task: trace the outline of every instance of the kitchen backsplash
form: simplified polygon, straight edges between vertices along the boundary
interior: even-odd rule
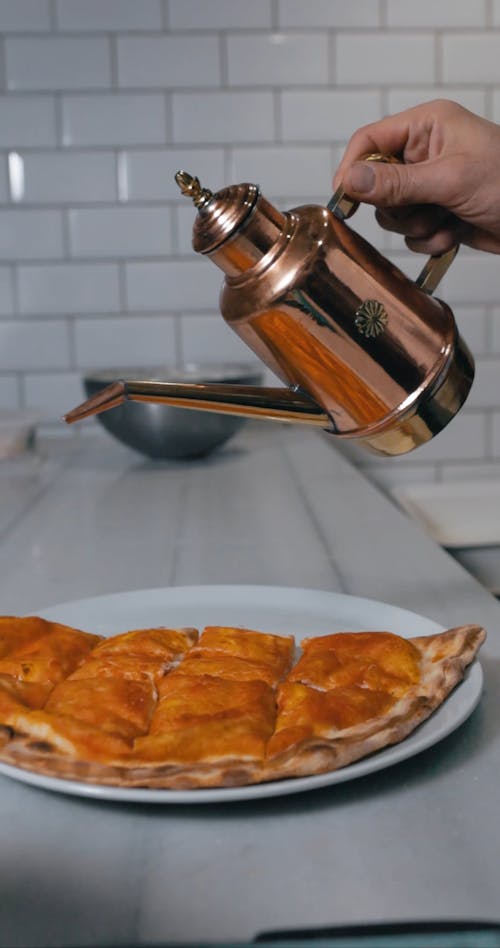
[[[251,360],[251,353],[217,316],[221,272],[191,251],[190,238],[194,210],[175,187],[174,172],[182,166],[213,189],[242,180],[255,181],[280,208],[329,199],[333,173],[349,135],[360,125],[435,96],[451,98],[500,123],[500,0],[229,0],[0,0],[0,407],[36,406],[42,411],[45,430],[64,432],[59,415],[82,399],[81,375],[87,368],[111,365],[147,365],[186,360]],[[500,258],[463,249],[438,292],[452,305],[461,329],[476,358],[477,376],[465,409],[438,438],[411,456],[386,463],[355,456],[378,482],[499,476],[500,466]],[[375,224],[371,209],[361,208],[352,224],[410,275],[417,275],[423,261]]]

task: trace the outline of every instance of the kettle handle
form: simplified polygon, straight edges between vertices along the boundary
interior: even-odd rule
[[[454,259],[460,246],[455,244],[450,250],[438,255],[431,255],[415,281],[416,285],[429,295],[433,293]],[[345,220],[354,214],[360,203],[346,194],[342,185],[340,185],[328,203],[327,208],[340,220]],[[360,160],[393,163],[400,163],[399,159],[394,156],[380,153],[371,153],[363,156]]]

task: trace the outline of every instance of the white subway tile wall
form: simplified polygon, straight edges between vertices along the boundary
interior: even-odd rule
[[[227,35],[227,76],[229,86],[296,86],[323,85],[329,81],[329,46],[327,34],[267,32],[247,35],[240,33]]]
[[[24,209],[2,209],[2,226],[0,230],[0,260],[5,261],[40,259],[60,259],[64,254],[63,225],[63,212],[59,210],[32,210]]]
[[[76,89],[109,88],[111,80],[111,66],[109,42],[106,38],[47,37],[25,38],[17,36],[9,36],[4,39],[5,58],[6,86],[8,90],[58,90],[62,88]]]
[[[57,26],[61,31],[76,32],[129,31],[161,30],[163,24],[162,7],[161,0],[94,0],[56,0],[56,16]],[[34,4],[41,0],[33,0]]]
[[[142,315],[135,317],[120,317],[112,321],[105,319],[77,319],[75,323],[75,357],[76,365],[84,369],[90,365],[98,367],[119,366],[140,366],[150,364],[152,352],[158,358],[158,353],[175,351],[175,317],[170,316],[165,318]]]
[[[474,0],[473,4],[465,0],[421,0],[417,3],[412,0],[387,0],[387,23],[388,27],[407,28],[415,27],[422,28],[428,28],[450,29],[452,25],[457,28],[476,27],[484,27],[487,14],[488,0]]]
[[[220,87],[220,67],[219,40],[216,34],[202,35],[171,35],[165,36],[147,36],[118,38],[116,43],[118,84],[122,88],[149,88],[196,87],[202,86]]]
[[[4,409],[17,409],[19,402],[19,382],[15,373],[3,373],[0,376],[0,406]]]
[[[96,256],[103,258],[160,257],[171,253],[170,210],[159,207],[123,207],[71,209],[69,213],[69,242],[71,255],[76,258],[92,258]]]
[[[2,266],[0,269],[0,316],[12,317],[14,310],[14,298],[12,272],[10,268]]]
[[[39,146],[46,148],[55,149],[58,145],[56,127],[56,97],[45,95],[28,95],[6,94],[4,89],[0,95],[0,147],[7,150],[20,147],[33,148]]]
[[[313,28],[323,27],[336,30],[353,27],[368,28],[382,28],[383,24],[380,8],[380,3],[375,0],[359,0],[349,3],[344,0],[310,0],[306,3],[301,0],[278,0],[278,23],[280,27],[285,28],[304,27]]]
[[[116,155],[112,150],[99,152],[79,151],[38,151],[34,150],[21,154],[11,151],[9,158],[15,157],[19,169],[18,174],[11,168],[10,180],[12,201],[33,204],[55,205],[105,202],[116,203],[118,194],[116,167]]]
[[[127,145],[163,145],[167,140],[167,105],[166,96],[161,94],[135,94],[117,93],[90,94],[78,96],[62,95],[62,147],[87,146],[112,146],[117,147]]]
[[[14,0],[0,0],[0,31],[4,33],[17,32],[43,32],[50,31],[51,26],[50,9],[50,0]]]
[[[252,354],[216,313],[222,274],[191,250],[192,209],[175,186],[174,171],[185,167],[213,189],[241,180],[255,181],[280,208],[330,198],[332,177],[348,138],[361,125],[436,96],[451,98],[487,118],[500,122],[500,0],[282,0],[22,0],[0,1],[0,407],[37,406],[49,431],[60,431],[59,416],[82,396],[81,373],[94,366],[194,360],[253,360]],[[429,445],[405,458],[382,462],[354,451],[355,460],[383,485],[409,480],[499,476],[500,468],[500,258],[463,249],[438,293],[453,306],[459,326],[476,357],[476,380],[465,408],[449,427]],[[413,277],[422,269],[422,259],[408,252],[401,239],[380,230],[369,208],[361,208],[352,224]]]
[[[120,311],[120,282],[118,265],[97,262],[90,264],[77,264],[60,262],[54,265],[20,265],[15,268],[15,275],[17,279],[18,305],[18,317],[36,314],[49,319],[51,315],[68,316],[82,313],[115,312]]]

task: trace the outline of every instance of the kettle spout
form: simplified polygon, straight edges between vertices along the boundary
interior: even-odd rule
[[[119,380],[109,385],[63,416],[63,420],[70,424],[113,408],[128,400],[140,402],[151,402],[184,408],[223,413],[250,418],[274,420],[285,422],[296,422],[331,430],[333,426],[330,417],[310,397],[294,389],[210,383],[183,383],[148,380]]]
[[[107,386],[80,405],[76,407],[62,417],[69,424],[82,420],[87,417],[101,413],[119,405],[128,399],[125,390],[125,383],[122,381],[117,381]]]

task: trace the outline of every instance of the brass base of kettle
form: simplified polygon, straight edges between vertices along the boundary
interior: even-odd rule
[[[457,332],[454,346],[445,367],[439,374],[434,385],[406,411],[398,411],[385,420],[383,428],[361,435],[357,434],[354,440],[372,453],[387,457],[403,455],[428,442],[450,422],[462,406],[469,392],[474,376],[474,360],[466,344]]]

